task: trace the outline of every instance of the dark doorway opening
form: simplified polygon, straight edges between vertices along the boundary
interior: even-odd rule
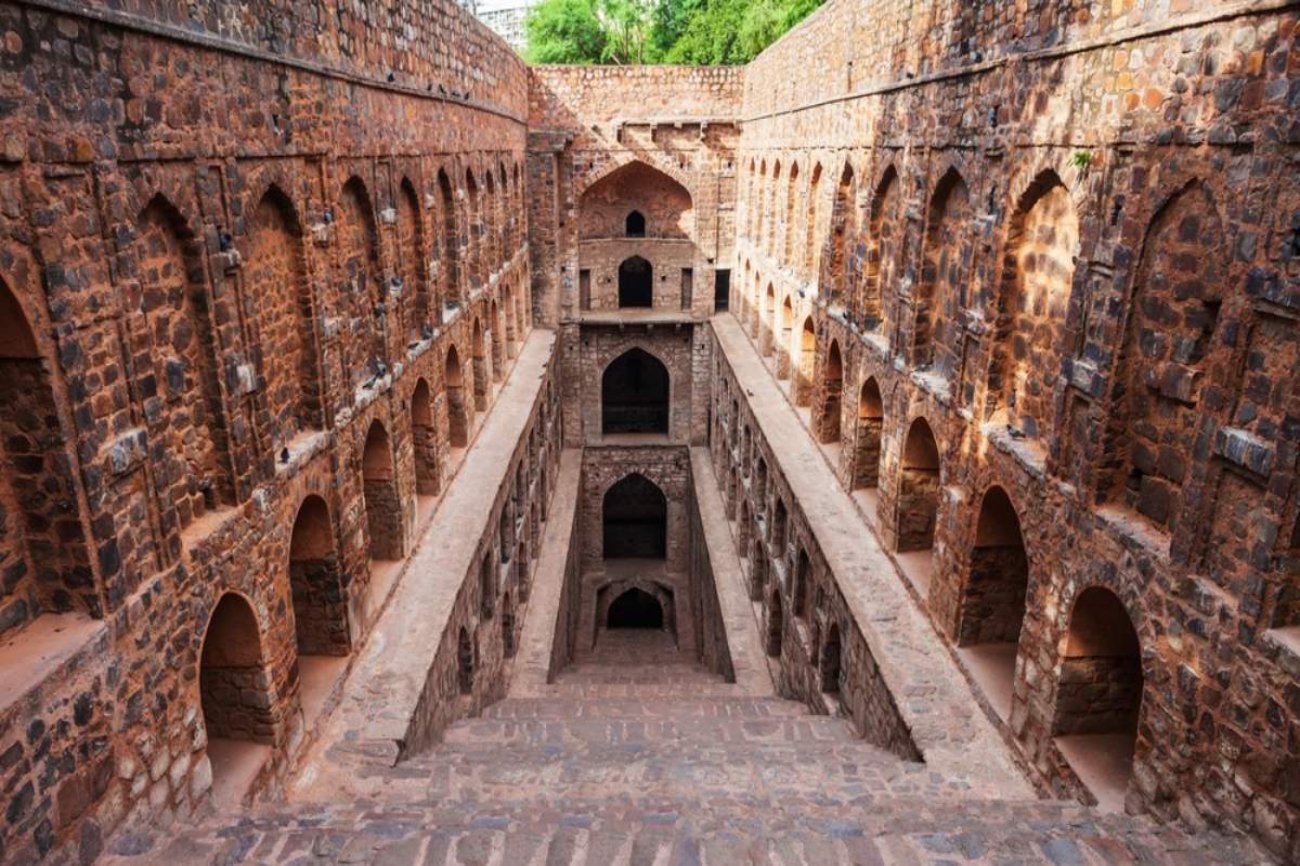
[[[611,629],[652,629],[661,630],[664,626],[664,613],[660,602],[652,595],[640,589],[633,588],[626,591],[611,603],[607,618],[607,627]]]
[[[649,308],[653,306],[653,269],[650,262],[638,256],[632,256],[621,263],[618,272],[619,308]]]
[[[629,237],[645,237],[646,233],[646,223],[644,215],[634,209],[627,216],[625,220],[625,234]]]
[[[603,550],[605,559],[626,558],[641,558],[664,559],[666,555],[666,497],[657,485],[640,474],[632,473],[609,488],[603,499]]]
[[[730,269],[717,269],[715,273],[714,298],[714,309],[716,313],[729,310],[730,275]]]
[[[602,434],[641,433],[654,433],[667,434],[669,430],[668,404],[669,394],[669,375],[665,366],[653,356],[639,349],[631,349],[612,362],[606,369],[602,377]]]

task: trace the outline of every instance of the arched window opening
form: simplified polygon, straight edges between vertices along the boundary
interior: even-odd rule
[[[471,410],[467,402],[464,385],[463,374],[456,347],[452,345],[448,349],[444,369],[444,384],[448,409],[449,439],[452,448],[465,448],[468,443]]]
[[[618,295],[620,308],[651,308],[653,304],[653,268],[650,262],[639,256],[632,256],[622,262],[618,270]]]
[[[985,493],[978,517],[975,541],[970,557],[969,574],[961,595],[957,641],[958,645],[965,648],[977,680],[1002,718],[1010,717],[1015,660],[1025,613],[1029,574],[1019,517],[1003,488],[994,486]]]
[[[474,406],[476,411],[486,411],[488,404],[490,377],[489,363],[483,329],[481,321],[475,317],[472,325],[471,334],[471,345],[473,380]]]
[[[796,563],[793,586],[793,598],[794,616],[801,618],[807,618],[810,613],[808,602],[809,588],[812,579],[810,558],[805,550],[800,549]]]
[[[258,298],[258,330],[267,403],[271,418],[273,448],[276,454],[300,433],[321,427],[323,423],[314,335],[314,306],[306,274],[302,232],[294,207],[286,195],[273,185],[261,197],[249,221],[248,258],[242,270],[249,296]]]
[[[625,234],[627,237],[640,238],[646,236],[646,221],[644,216],[640,211],[632,210],[627,216],[625,220]]]
[[[607,629],[650,629],[661,630],[664,626],[664,612],[660,601],[650,594],[639,588],[630,588],[617,597],[610,605],[607,617]]]
[[[873,376],[864,383],[859,394],[857,418],[857,430],[852,488],[856,490],[878,487],[883,425],[883,401],[878,384]]]
[[[457,226],[455,196],[449,178],[444,170],[439,170],[438,175],[439,203],[440,207],[443,263],[442,274],[442,295],[446,306],[451,310],[457,307],[461,304],[460,273],[461,243]]]
[[[431,323],[431,305],[429,288],[425,270],[426,250],[419,198],[414,185],[409,178],[403,178],[399,189],[397,213],[398,242],[397,247],[400,267],[402,314],[408,339],[414,341],[423,340],[426,329]]]
[[[480,564],[479,575],[480,605],[480,614],[483,619],[490,619],[494,616],[498,589],[497,576],[497,571],[490,551],[484,553]]]
[[[299,508],[291,534],[289,560],[289,575],[300,664],[303,656],[346,656],[350,650],[347,599],[332,521],[327,504],[321,497],[313,495],[306,498]]]
[[[761,314],[762,326],[760,349],[763,356],[770,356],[774,353],[776,338],[776,332],[778,325],[778,315],[775,290],[773,284],[769,283],[766,289],[765,300]]]
[[[781,380],[789,379],[791,371],[791,359],[794,315],[792,301],[788,295],[784,300],[781,309],[778,335],[777,366],[777,377]]]
[[[636,347],[615,359],[602,374],[602,431],[603,435],[640,433],[665,434],[669,433],[669,375],[666,367],[656,357]]]
[[[841,641],[838,623],[832,623],[821,648],[819,660],[819,677],[821,690],[827,694],[838,694],[840,690],[841,670]]]
[[[774,508],[771,535],[771,540],[774,555],[778,557],[783,556],[788,543],[788,513],[784,500],[778,496]]]
[[[795,400],[796,406],[805,407],[812,403],[814,387],[813,388],[816,357],[816,336],[812,317],[808,316],[802,325],[799,352],[799,361],[795,385]]]
[[[1121,811],[1132,772],[1144,683],[1139,639],[1122,601],[1110,590],[1093,586],[1081,593],[1072,610],[1057,687],[1053,732],[1061,752],[1104,810]]]
[[[665,559],[667,551],[667,501],[662,489],[640,473],[632,473],[610,487],[604,495],[602,513],[604,559],[629,558]]]
[[[920,550],[930,550],[933,546],[939,499],[941,466],[938,445],[927,421],[918,418],[912,424],[907,435],[900,464],[900,477],[896,513],[897,551],[901,553]]]
[[[769,595],[768,603],[765,647],[767,655],[774,657],[780,657],[782,653],[783,641],[784,621],[781,596],[778,587],[773,587]]]
[[[437,496],[440,492],[441,470],[431,392],[427,381],[421,377],[413,391],[411,401],[411,419],[415,465],[417,494],[423,496]]]
[[[461,627],[458,634],[457,653],[457,679],[459,690],[462,695],[472,695],[474,687],[476,656],[475,647],[466,629]]]
[[[948,376],[955,370],[961,305],[966,286],[967,265],[970,260],[971,210],[967,185],[955,170],[949,170],[938,183],[930,203],[922,253],[921,272],[916,295],[916,317],[914,335],[914,363],[918,366],[932,365],[941,375]]]
[[[1102,491],[1149,520],[1156,528],[1173,533],[1183,508],[1183,492],[1205,409],[1199,401],[1216,369],[1206,366],[1221,312],[1223,287],[1227,284],[1227,261],[1232,257],[1217,208],[1207,188],[1197,182],[1183,191],[1163,208],[1148,230],[1137,275],[1110,421],[1110,452],[1119,456]]]
[[[167,427],[167,433],[155,429],[152,435],[159,439],[169,436],[184,447],[166,449],[153,475],[163,497],[173,507],[181,530],[210,510],[234,502],[226,453],[227,439],[220,390],[201,252],[196,240],[181,214],[163,196],[156,196],[140,215],[138,245],[143,309],[162,409],[156,422]]]
[[[489,328],[487,337],[489,342],[493,381],[499,383],[504,380],[504,332],[500,310],[497,300],[493,300],[490,305],[489,312]]]
[[[370,426],[364,446],[362,462],[364,503],[370,542],[369,549],[371,558],[375,560],[401,560],[404,551],[403,508],[397,485],[390,440],[386,430],[379,421],[374,421]]]
[[[820,422],[818,426],[818,439],[824,443],[839,443],[841,431],[843,363],[838,341],[833,339],[830,344],[826,360],[822,370]]]
[[[339,240],[343,256],[344,279],[348,289],[345,294],[352,306],[351,313],[362,326],[360,335],[345,329],[344,350],[348,357],[348,367],[355,383],[368,379],[374,375],[380,363],[389,360],[384,338],[388,320],[386,309],[387,287],[383,285],[378,232],[371,200],[365,185],[359,177],[353,176],[345,183],[340,197]]]
[[[274,697],[269,688],[271,678],[266,670],[257,618],[247,600],[233,593],[227,593],[220,599],[209,618],[200,653],[199,676],[200,703],[207,740],[207,753],[212,767],[213,799],[223,806],[240,803],[269,752],[277,722]]]
[[[516,624],[513,602],[510,593],[506,593],[502,600],[502,616],[501,625],[502,629],[503,651],[506,658],[511,658],[515,656],[517,649],[517,645],[515,632]]]
[[[471,291],[475,291],[482,287],[485,281],[483,272],[485,256],[483,248],[484,238],[483,205],[478,186],[472,170],[466,169],[466,206],[468,217],[468,229],[466,233],[467,266],[466,270]]]

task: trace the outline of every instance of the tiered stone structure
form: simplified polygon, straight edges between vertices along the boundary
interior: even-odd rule
[[[305,838],[328,856],[380,856],[482,862],[481,829],[508,858],[547,839],[546,862],[654,860],[669,812],[708,824],[705,863],[761,856],[727,835],[764,796],[795,824],[759,827],[816,860],[890,861],[979,849],[970,858],[1048,858],[1177,862],[1192,845],[1229,862],[1300,861],[1300,171],[1295,2],[991,4],[833,0],[745,68],[528,68],[482,25],[444,0],[153,3],[0,1],[0,588],[0,863],[128,858],[292,860]],[[555,799],[595,818],[576,842]],[[1155,832],[1118,811],[1179,824]],[[1207,828],[1253,837],[1205,842]]]

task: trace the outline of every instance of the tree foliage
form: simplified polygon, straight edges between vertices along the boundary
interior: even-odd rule
[[[529,40],[528,59],[535,63],[626,64],[630,63],[745,64],[819,6],[825,0],[543,0],[530,11],[526,23]]]

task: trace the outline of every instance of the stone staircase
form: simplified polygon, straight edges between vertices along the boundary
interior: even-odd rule
[[[923,863],[1058,864],[1249,864],[1266,861],[1242,839],[1187,835],[1134,818],[1101,814],[1071,802],[1002,800],[974,779],[945,779],[922,763],[904,761],[864,742],[839,718],[811,715],[803,705],[775,698],[748,696],[685,659],[658,636],[611,637],[561,675],[545,697],[508,698],[475,717],[454,724],[434,752],[382,772],[373,796],[338,798],[263,805],[242,816],[212,815],[182,834],[125,834],[112,841],[106,863],[220,863],[348,863],[507,866],[723,864],[919,864]]]

